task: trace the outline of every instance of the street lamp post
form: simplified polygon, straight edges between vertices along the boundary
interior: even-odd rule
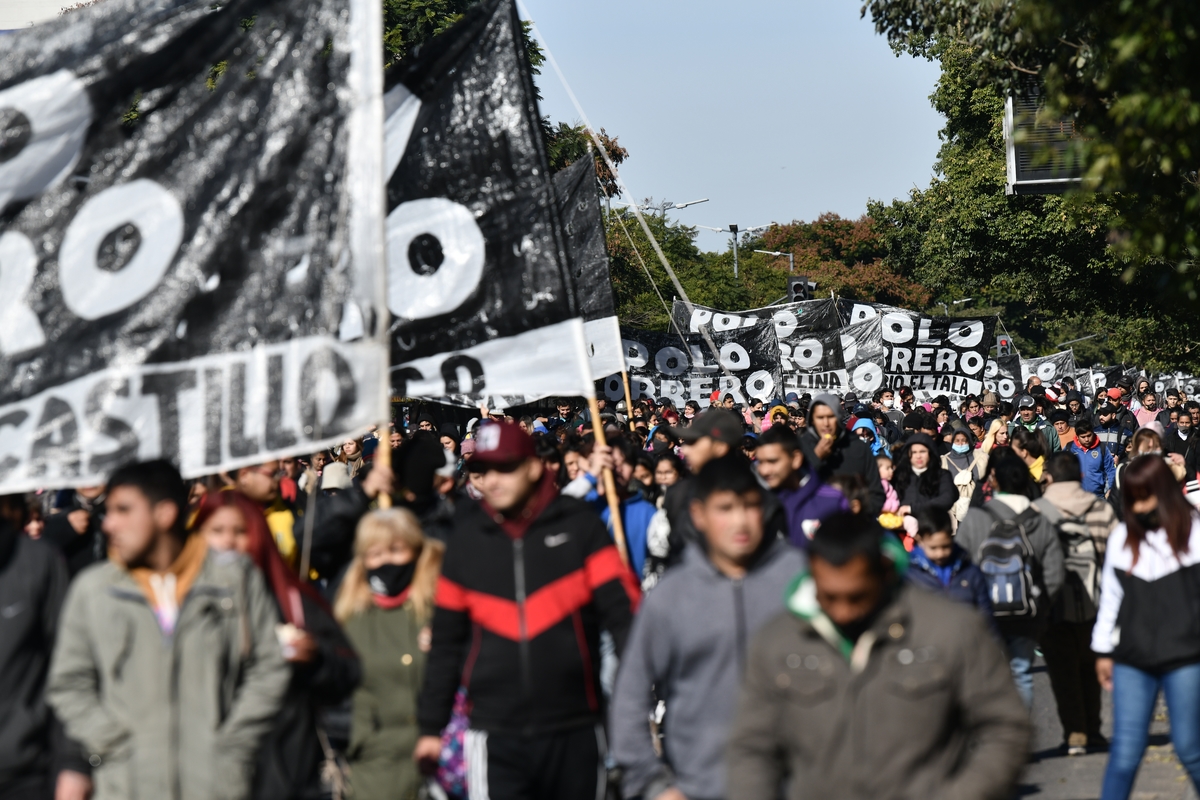
[[[974,298],[963,298],[958,300],[952,301],[949,305],[955,306],[972,301]],[[949,308],[947,303],[943,302],[939,302],[938,304],[942,305],[946,316],[949,316]]]
[[[739,272],[738,249],[737,237],[739,233],[739,226],[736,224],[731,224],[726,228],[719,228],[701,225],[695,226],[716,232],[724,232],[732,234],[732,240],[734,264],[734,276],[737,280]],[[770,224],[741,229],[741,233],[750,233],[769,228]]]
[[[778,257],[781,256],[786,256],[789,260],[789,274],[794,273],[794,253],[790,252],[771,251],[761,250],[755,250],[756,253],[766,254]]]
[[[709,202],[707,198],[681,203],[676,203],[664,200],[663,202],[657,205],[624,203],[623,205],[636,207],[643,211],[658,211],[661,217],[665,219],[666,212],[673,209],[678,210],[702,203]]]

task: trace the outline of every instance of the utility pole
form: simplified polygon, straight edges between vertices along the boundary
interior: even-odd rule
[[[739,266],[738,261],[738,225],[734,224],[730,224],[729,230],[733,238],[733,267],[735,281],[738,277]]]

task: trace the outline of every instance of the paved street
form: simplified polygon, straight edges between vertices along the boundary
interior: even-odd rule
[[[1062,734],[1045,668],[1040,661],[1035,676],[1034,718],[1036,723],[1035,754],[1037,760],[1031,763],[1022,782],[1021,793],[1023,797],[1039,800],[1093,800],[1099,796],[1107,755],[1102,753],[1070,758],[1059,754],[1058,748],[1062,741]],[[1134,800],[1196,800],[1197,796],[1175,756],[1169,740],[1165,709],[1161,701],[1151,731],[1151,743],[1140,771],[1133,795]],[[1103,733],[1110,737],[1112,720],[1109,698],[1105,693],[1104,700]]]

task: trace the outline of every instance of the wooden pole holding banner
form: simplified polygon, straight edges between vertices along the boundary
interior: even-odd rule
[[[617,496],[614,477],[611,469],[605,467],[601,473],[610,514],[610,519],[613,535],[621,560],[626,567],[631,566],[620,513],[620,502]],[[601,446],[607,446],[603,425],[600,419],[600,413],[597,399],[593,396],[588,399],[589,406],[596,443]]]
[[[392,466],[392,450],[390,442],[391,424],[390,420],[382,428],[388,435],[386,439],[380,439],[380,443],[376,449],[374,462],[375,466],[385,467],[390,470]],[[377,497],[377,504],[379,509],[390,509],[392,505],[392,497],[390,493],[381,491]]]
[[[622,375],[624,386],[624,393],[627,406],[628,420],[629,431],[634,431],[634,421],[632,415],[632,404],[630,383],[627,371],[622,371]]]

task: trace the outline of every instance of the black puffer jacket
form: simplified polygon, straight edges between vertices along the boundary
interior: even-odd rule
[[[31,540],[6,522],[0,521],[0,688],[0,774],[0,787],[39,775],[51,776],[61,769],[72,769],[86,774],[89,770],[80,748],[69,744],[44,700],[44,689],[60,611],[67,590],[68,574],[63,558],[53,547],[43,542]]]
[[[641,592],[631,571],[623,565],[607,531],[592,507],[574,498],[555,495],[520,535],[511,535],[478,503],[459,503],[439,582],[425,680],[417,708],[421,735],[438,735],[449,721],[456,690],[465,685],[472,701],[471,725],[484,731],[536,735],[595,724],[603,719],[600,671],[599,633],[602,627],[612,633],[618,653],[622,651]],[[543,480],[551,484],[543,498],[555,492],[548,472]]]
[[[824,459],[817,458],[815,449],[820,439],[812,425],[812,413],[819,404],[830,408],[839,416],[840,404],[833,395],[819,394],[813,399],[809,412],[809,426],[800,438],[801,447],[806,462],[816,468],[818,476],[824,481],[836,475],[859,475],[863,480],[868,496],[863,512],[873,517],[881,513],[885,499],[885,494],[880,480],[876,458],[870,447],[848,431],[839,423],[839,428],[832,452]]]
[[[306,595],[301,594],[306,630],[319,647],[315,661],[305,664],[293,664],[291,681],[272,730],[264,740],[259,754],[253,796],[257,800],[296,800],[323,797],[320,784],[320,768],[324,755],[317,736],[318,709],[342,702],[349,697],[360,681],[361,673],[358,657],[340,627],[325,608]]]

